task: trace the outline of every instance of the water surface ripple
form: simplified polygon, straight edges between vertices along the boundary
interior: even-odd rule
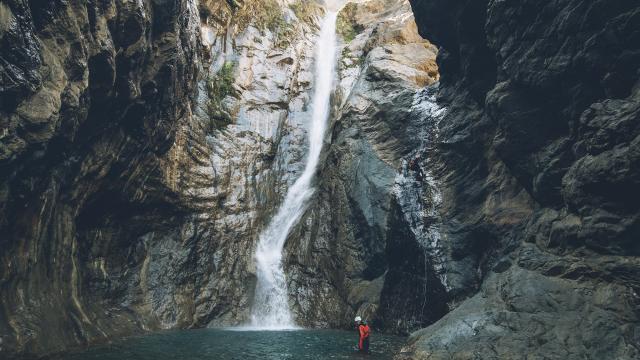
[[[262,331],[238,331],[214,329],[201,329],[195,330],[168,331],[128,338],[111,344],[93,347],[86,351],[68,354],[55,358],[59,360],[191,360],[280,359],[356,359],[391,360],[405,341],[402,337],[379,334],[372,334],[371,346],[372,354],[368,356],[359,354],[354,350],[357,340],[356,332],[333,330]]]

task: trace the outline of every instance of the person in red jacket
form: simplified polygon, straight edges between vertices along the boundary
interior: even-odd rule
[[[359,337],[358,350],[363,353],[369,353],[369,345],[370,329],[366,322],[358,315],[355,319],[356,324],[358,329]]]

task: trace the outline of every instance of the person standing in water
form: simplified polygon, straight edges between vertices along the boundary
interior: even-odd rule
[[[367,324],[366,320],[362,320],[361,316],[356,316],[355,320],[358,330],[359,335],[358,350],[362,353],[369,354],[369,345],[370,329]]]

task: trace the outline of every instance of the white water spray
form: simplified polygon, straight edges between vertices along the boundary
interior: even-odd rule
[[[287,286],[282,263],[282,253],[285,241],[292,227],[302,216],[308,200],[314,192],[312,182],[318,164],[329,115],[330,100],[335,72],[336,52],[336,12],[330,9],[323,20],[315,54],[315,86],[312,107],[312,120],[309,133],[309,151],[303,173],[289,189],[283,202],[275,216],[260,236],[255,256],[257,281],[255,296],[251,317],[251,327],[262,329],[288,329],[296,328],[288,305]]]

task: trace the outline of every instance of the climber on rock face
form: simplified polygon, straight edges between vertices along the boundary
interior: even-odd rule
[[[422,168],[420,164],[421,159],[419,155],[412,159],[411,159],[408,165],[408,169],[414,172],[416,181],[420,182],[424,179],[424,174]]]
[[[362,320],[361,316],[356,316],[355,320],[358,330],[359,335],[358,350],[362,353],[369,354],[369,343],[370,329],[367,324],[366,320]]]

